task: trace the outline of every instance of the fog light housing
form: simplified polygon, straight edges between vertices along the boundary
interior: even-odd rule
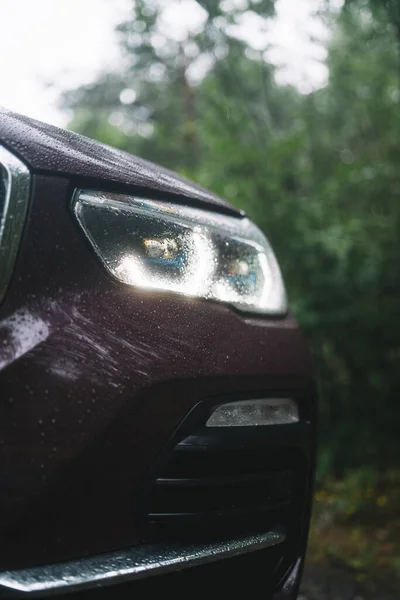
[[[299,416],[298,405],[294,400],[286,398],[265,398],[263,399],[256,399],[242,400],[219,405],[210,416],[206,423],[206,427],[233,427],[278,425],[295,423],[299,421]]]

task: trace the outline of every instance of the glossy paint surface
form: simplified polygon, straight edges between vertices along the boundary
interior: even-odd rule
[[[52,126],[0,108],[0,142],[7,148],[21,158],[33,171],[54,175],[66,175],[71,177],[95,180],[100,188],[116,184],[132,190],[145,189],[153,195],[165,199],[188,202],[195,205],[201,203],[233,215],[240,212],[214,194],[164,168],[127,153],[105,145],[84,136]]]

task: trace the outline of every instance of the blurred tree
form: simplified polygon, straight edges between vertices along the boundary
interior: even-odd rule
[[[369,10],[374,19],[381,23],[387,24],[386,33],[394,37],[397,47],[398,58],[399,78],[400,76],[400,4],[398,0],[345,0],[345,8],[354,8],[365,12],[366,7]]]
[[[285,276],[292,307],[311,343],[321,392],[322,434],[322,468],[339,473],[342,468],[367,462],[378,465],[399,461],[400,447],[397,430],[400,413],[400,345],[398,303],[400,292],[399,250],[400,228],[400,146],[399,75],[395,27],[388,28],[387,11],[377,17],[378,1],[349,0],[340,12],[325,11],[323,16],[331,31],[328,56],[329,82],[325,88],[303,96],[292,86],[277,86],[272,65],[265,63],[265,47],[257,51],[239,39],[238,27],[245,14],[252,14],[264,31],[274,14],[273,2],[242,0],[190,2],[197,15],[194,23],[180,31],[171,30],[165,20],[164,4],[156,0],[135,0],[130,19],[118,27],[123,56],[119,72],[105,74],[96,82],[63,95],[64,106],[73,110],[72,129],[184,172],[244,209],[266,232],[275,248]]]
[[[323,391],[324,438],[338,467],[375,460],[382,465],[398,461],[399,447],[395,424],[400,419],[398,365],[400,341],[396,301],[400,292],[400,279],[394,265],[399,256],[399,234],[400,148],[398,142],[400,131],[397,57],[394,36],[387,36],[387,24],[374,18],[368,7],[355,5],[342,12],[334,25],[328,60],[330,76],[328,86],[311,95],[314,128],[308,128],[314,159],[313,193],[309,205],[312,211],[318,210],[319,225],[310,215],[306,224],[314,229],[307,234],[303,248],[313,256],[311,270],[306,263],[298,272],[310,281],[309,292],[301,295],[302,281],[297,279],[300,317],[311,337]],[[295,272],[289,279],[294,282]]]
[[[223,63],[230,77],[235,77],[236,70],[231,68],[235,57],[243,53],[244,45],[236,39],[232,33],[243,15],[245,4],[247,13],[252,13],[254,8],[260,18],[270,16],[274,13],[274,0],[249,0],[245,2],[205,1],[198,3],[194,0],[174,1],[167,6],[160,0],[136,0],[132,4],[131,17],[117,28],[123,58],[119,72],[106,73],[92,84],[69,92],[63,96],[63,105],[75,111],[70,127],[98,139],[119,138],[119,146],[127,150],[136,152],[171,167],[192,173],[199,163],[201,150],[198,128],[197,99],[203,93],[199,84],[206,73],[217,63]],[[179,21],[179,15],[183,9],[188,17]]]

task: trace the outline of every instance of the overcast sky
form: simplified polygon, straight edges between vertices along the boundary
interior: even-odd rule
[[[118,59],[118,50],[113,29],[128,12],[132,0],[0,0],[0,105],[47,122],[64,126],[68,117],[56,108],[58,90],[73,87],[90,81],[103,69],[113,66]],[[326,70],[320,61],[324,55],[321,47],[309,42],[310,34],[323,39],[325,34],[320,23],[310,15],[318,0],[277,0],[278,16],[268,34],[268,42],[274,46],[267,56],[281,67],[278,73],[278,81],[294,83],[303,93],[323,84],[326,78]],[[177,0],[165,0],[172,29],[178,30],[177,18],[181,20],[183,14],[190,21],[194,12],[195,0],[181,0],[180,11],[174,10],[173,5]],[[250,19],[243,23],[240,35],[257,47],[265,43],[265,35],[257,31],[257,24]],[[243,2],[243,0],[224,0],[228,2]]]

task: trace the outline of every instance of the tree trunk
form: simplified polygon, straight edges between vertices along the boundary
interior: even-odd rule
[[[187,78],[187,60],[184,50],[184,46],[182,43],[180,51],[181,71],[181,83],[183,106],[183,140],[186,158],[186,165],[189,170],[194,170],[197,162],[197,142],[195,116],[195,99],[194,90]]]

